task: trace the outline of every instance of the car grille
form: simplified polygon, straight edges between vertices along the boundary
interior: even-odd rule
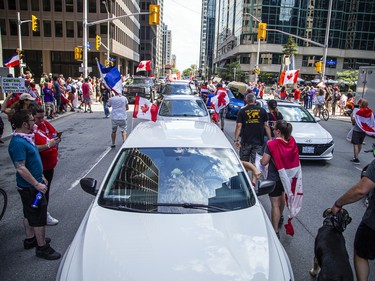
[[[318,156],[324,153],[327,149],[331,147],[334,143],[332,140],[330,143],[324,144],[297,144],[299,153],[299,155],[314,156]],[[314,147],[314,153],[304,153],[302,152],[303,148],[304,147]]]
[[[144,93],[145,91],[145,89],[143,88],[128,88],[128,93]]]

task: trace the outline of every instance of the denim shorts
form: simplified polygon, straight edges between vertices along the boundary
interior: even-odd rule
[[[121,132],[126,132],[127,128],[127,121],[126,119],[124,120],[112,120],[112,131],[115,132],[117,131],[117,127],[119,127]]]
[[[254,164],[255,162],[255,158],[257,152],[260,155],[264,154],[263,153],[263,146],[261,145],[250,145],[241,143],[239,154],[241,160],[244,161],[250,162]]]

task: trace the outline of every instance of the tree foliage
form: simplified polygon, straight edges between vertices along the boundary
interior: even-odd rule
[[[191,68],[186,68],[188,69],[183,70],[182,75],[183,76],[189,76],[192,70]]]
[[[358,77],[358,70],[346,70],[342,72],[337,72],[337,80],[342,81],[343,81],[343,83],[348,85],[350,86],[354,86],[356,81],[357,81]]]
[[[239,61],[234,61],[228,65],[223,69],[219,70],[219,76],[225,80],[234,81],[234,80],[239,81],[244,81],[246,77],[246,72],[240,70],[241,65]]]
[[[298,46],[295,41],[293,37],[290,36],[288,39],[287,43],[283,45],[283,49],[282,51],[284,55],[290,55],[288,56],[294,55],[298,53]]]

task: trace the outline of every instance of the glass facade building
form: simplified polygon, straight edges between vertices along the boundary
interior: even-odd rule
[[[321,44],[325,44],[325,38],[329,6],[330,0],[216,0],[216,21],[214,59],[215,66],[219,67],[234,61],[240,61],[242,70],[249,72],[256,65],[257,49],[257,22],[254,16],[267,24],[267,29],[275,29],[302,37]],[[334,0],[331,15],[331,20],[328,44],[328,56],[326,62],[326,74],[328,78],[335,78],[337,72],[349,69],[357,69],[361,66],[375,64],[375,1],[369,0]],[[283,46],[287,41],[289,36],[280,32],[268,30],[266,41],[261,41],[259,64],[261,71],[279,73]],[[300,39],[294,38],[298,46],[298,53],[295,59],[295,67],[300,69],[301,78],[313,78],[317,75],[315,71],[314,63],[323,57],[323,48]]]

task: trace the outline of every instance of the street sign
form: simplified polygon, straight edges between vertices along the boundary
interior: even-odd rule
[[[91,45],[89,41],[87,43],[87,49],[91,50]]]
[[[16,78],[2,77],[1,82],[2,91],[5,93],[24,93],[25,91],[25,82],[24,78]]]

